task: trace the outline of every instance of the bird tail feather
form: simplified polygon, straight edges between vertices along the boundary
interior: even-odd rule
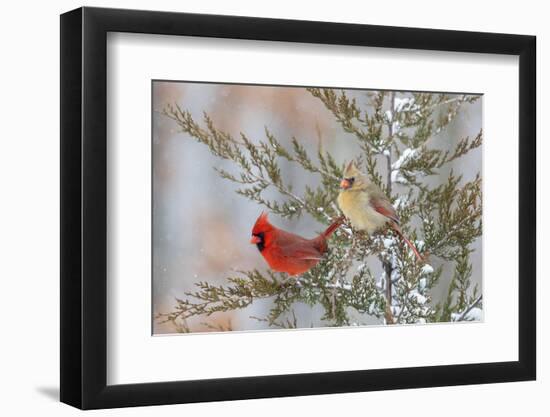
[[[405,243],[409,246],[416,256],[419,261],[423,261],[424,259],[420,254],[414,244],[404,236],[400,228],[397,224],[393,223],[393,228]]]
[[[323,232],[323,236],[326,238],[330,237],[334,231],[343,223],[343,219],[344,218],[340,217],[335,221]]]

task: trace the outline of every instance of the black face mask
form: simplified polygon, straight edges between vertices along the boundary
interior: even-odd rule
[[[260,240],[256,245],[259,251],[261,252],[264,250],[265,246],[264,236],[264,232],[261,232],[257,234],[254,234],[254,236],[258,237]]]

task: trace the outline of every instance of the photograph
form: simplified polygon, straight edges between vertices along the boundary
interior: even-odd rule
[[[164,334],[438,323],[483,322],[482,237],[482,94],[468,93],[232,84],[173,80],[152,80],[152,243],[153,335]]]

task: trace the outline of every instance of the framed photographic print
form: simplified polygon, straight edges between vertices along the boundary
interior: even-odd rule
[[[535,278],[535,38],[530,36],[128,10],[82,8],[61,15],[61,401],[86,409],[529,380],[535,379]]]

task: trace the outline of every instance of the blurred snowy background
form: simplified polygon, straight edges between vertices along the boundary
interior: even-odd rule
[[[254,245],[249,244],[251,228],[263,208],[235,193],[236,185],[220,178],[212,167],[219,167],[234,173],[232,163],[215,158],[205,146],[179,132],[176,123],[160,113],[166,105],[177,103],[181,108],[190,112],[196,120],[202,120],[203,112],[208,113],[218,128],[237,136],[242,132],[252,139],[264,139],[266,126],[286,146],[294,135],[308,149],[315,150],[319,142],[342,164],[355,156],[358,149],[349,135],[344,132],[321,102],[303,88],[153,81],[153,88],[153,278],[153,314],[170,311],[175,306],[175,298],[186,298],[184,292],[194,290],[194,283],[200,280],[223,285],[226,277],[235,270],[266,269],[267,265]],[[235,330],[258,330],[268,328],[267,324],[250,318],[266,316],[271,304],[270,300],[258,300],[246,309],[189,320],[188,325],[191,331]],[[475,137],[482,126],[482,99],[472,104],[466,104],[448,127],[433,139],[438,148],[450,149],[464,136]],[[482,170],[482,147],[442,168],[442,179],[452,169],[469,180]],[[312,237],[324,227],[307,216],[290,221],[271,215],[270,219],[275,225],[308,237]],[[300,167],[282,161],[283,175],[299,192],[305,185],[320,180],[313,175],[304,176]],[[317,326],[323,309],[304,305],[294,307],[299,327]],[[472,284],[482,284],[481,239],[477,240],[471,259],[473,267]],[[433,303],[444,300],[449,283],[449,269],[444,274],[433,295]],[[178,330],[171,323],[161,324],[153,320],[153,334],[174,333]],[[359,104],[366,100],[366,90],[348,90],[348,96],[357,98]],[[431,264],[436,267],[441,264],[435,259]]]

